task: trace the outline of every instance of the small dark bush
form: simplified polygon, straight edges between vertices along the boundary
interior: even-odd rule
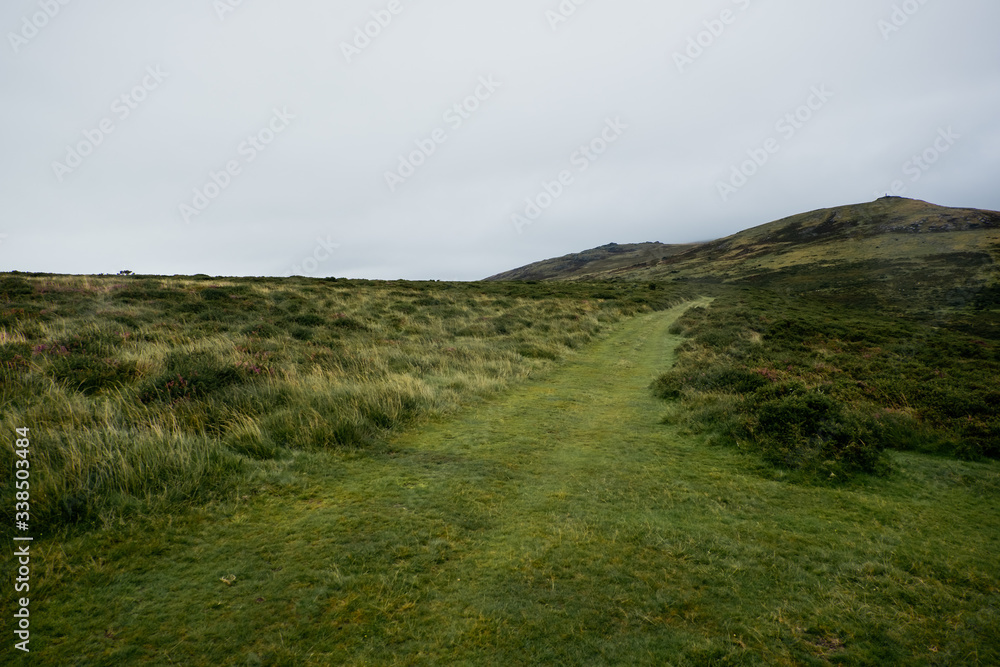
[[[824,470],[846,474],[855,472],[882,473],[889,469],[883,453],[884,446],[871,422],[855,414],[834,399],[817,391],[793,385],[783,388],[784,396],[753,396],[747,399],[748,414],[745,424],[753,442],[768,461],[780,466],[813,472]]]
[[[293,338],[300,341],[307,341],[312,340],[314,336],[314,331],[310,327],[298,326],[292,328],[289,332],[292,337]]]
[[[523,357],[541,359],[558,360],[559,356],[553,351],[530,345],[523,345],[518,349],[518,353]]]
[[[805,339],[819,334],[822,331],[810,323],[799,319],[783,319],[772,324],[766,334],[766,338],[773,341],[778,341],[796,344],[800,343]]]
[[[367,444],[373,435],[362,425],[344,416],[329,415],[321,424],[309,424],[300,410],[285,410],[271,413],[264,421],[263,426],[267,439],[276,446],[292,449],[325,448],[352,448]]]
[[[280,449],[267,434],[258,435],[241,434],[228,436],[224,441],[226,446],[233,452],[258,460],[269,460],[278,457]]]
[[[720,350],[724,350],[737,342],[739,338],[738,332],[731,329],[723,329],[710,329],[702,331],[695,338],[696,342],[706,346]]]
[[[337,315],[329,322],[329,326],[350,330],[365,330],[368,328],[364,324],[352,318],[345,315]]]
[[[34,293],[34,287],[31,282],[23,278],[15,276],[10,276],[0,279],[0,295],[9,300],[16,297],[30,295]]]
[[[267,339],[279,337],[281,335],[281,331],[277,327],[270,323],[264,322],[258,322],[258,323],[244,329],[242,333],[249,336],[263,339]]]
[[[208,307],[205,303],[194,301],[192,302],[185,302],[178,305],[176,309],[179,313],[199,314],[207,311]]]
[[[10,343],[12,344],[0,345],[0,369],[4,369],[12,371],[19,371],[27,369],[29,360],[32,354],[32,346],[26,343]]]
[[[310,327],[320,326],[326,323],[326,319],[316,314],[311,313],[307,314],[299,315],[291,318],[292,322],[301,326]]]
[[[885,448],[903,451],[914,451],[929,454],[955,456],[959,447],[959,443],[937,431],[920,422],[910,415],[886,412],[878,415],[873,419],[873,428],[879,441]]]
[[[399,313],[406,314],[413,314],[418,312],[418,308],[415,304],[411,303],[397,303],[392,305],[393,310]]]
[[[668,372],[657,378],[652,384],[651,388],[654,394],[658,397],[665,400],[675,400],[681,397],[682,391],[684,387],[683,379],[677,374],[672,372]]]
[[[142,388],[140,395],[142,401],[148,403],[153,401],[172,402],[206,397],[227,388],[241,384],[248,380],[250,373],[245,369],[224,365],[210,354],[203,352],[190,353],[180,352],[173,352],[167,355],[165,372]]]
[[[770,380],[760,374],[745,369],[724,367],[711,370],[696,382],[696,386],[703,390],[745,394],[753,392],[770,384]]]
[[[137,366],[132,362],[124,362],[112,359],[102,359],[86,355],[71,354],[55,357],[50,373],[56,380],[64,383],[69,387],[88,395],[95,394],[104,389],[124,385],[134,380],[137,376]]]
[[[239,286],[219,287],[214,286],[203,289],[200,293],[203,299],[211,301],[220,301],[231,300],[238,297],[250,294],[249,288],[244,285],[237,285]]]

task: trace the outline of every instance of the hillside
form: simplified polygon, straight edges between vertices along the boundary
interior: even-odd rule
[[[490,279],[577,280],[583,278],[613,280],[714,279],[725,281],[759,281],[771,278],[789,278],[793,274],[848,265],[870,269],[875,279],[889,278],[887,269],[898,275],[916,270],[935,273],[960,271],[962,278],[982,279],[995,266],[1000,248],[1000,213],[974,209],[940,207],[923,201],[888,196],[873,202],[812,211],[761,225],[715,241],[687,246],[643,245],[666,250],[657,257],[637,257],[638,261],[626,263],[633,255],[618,252],[610,262],[607,252],[597,249],[523,267]]]
[[[697,247],[698,244],[683,244],[671,245],[651,242],[635,244],[620,244],[612,243],[592,249],[530,264],[526,266],[496,275],[486,279],[496,281],[518,280],[522,281],[561,280],[572,279],[576,280],[587,279],[597,275],[624,269],[654,265],[666,258],[673,257]]]

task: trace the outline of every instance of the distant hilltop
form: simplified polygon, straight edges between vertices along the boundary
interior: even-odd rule
[[[775,278],[806,269],[828,268],[836,264],[880,266],[884,269],[946,270],[950,267],[983,274],[992,272],[1000,258],[1000,213],[986,210],[944,207],[917,200],[888,195],[873,202],[816,210],[764,224],[715,241],[687,244],[642,243],[609,245],[530,264],[491,277],[487,280],[663,280],[706,279],[724,281],[760,280],[762,276]]]

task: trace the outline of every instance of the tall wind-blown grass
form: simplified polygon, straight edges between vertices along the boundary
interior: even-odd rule
[[[418,418],[439,416],[494,393],[561,359],[623,317],[668,304],[678,293],[635,286],[408,283],[304,280],[71,277],[9,275],[0,279],[0,428],[5,434],[26,426],[31,435],[31,514],[40,531],[71,524],[109,524],[140,512],[195,506],[262,488],[280,476],[293,451],[314,448],[364,449],[384,443],[387,435]],[[2,489],[2,515],[14,507],[11,488]],[[12,449],[3,448],[0,465],[12,469]]]

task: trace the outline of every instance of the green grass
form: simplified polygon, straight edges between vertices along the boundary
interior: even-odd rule
[[[666,407],[647,388],[658,372],[669,368],[682,336],[669,333],[681,309],[620,321],[612,332],[501,394],[472,407],[415,425],[381,447],[293,449],[280,465],[280,478],[234,502],[217,502],[144,516],[109,530],[66,533],[37,543],[37,589],[34,593],[32,663],[59,665],[181,664],[198,665],[646,664],[651,665],[987,665],[1000,663],[1000,575],[995,564],[1000,541],[1000,464],[891,452],[895,472],[884,478],[862,477],[834,488],[780,482],[752,459],[661,423]]]
[[[168,511],[236,498],[281,477],[290,453],[313,449],[366,449],[419,418],[452,413],[547,368],[595,338],[620,319],[679,300],[682,289],[651,291],[645,286],[547,286],[311,280],[45,276],[17,274],[0,278],[0,432],[27,426],[41,443],[32,462],[31,509],[36,531],[57,532],[65,526],[113,526],[144,513]],[[13,520],[14,488],[5,484],[0,491],[0,517],[5,535]],[[0,468],[13,469],[13,451],[0,448]]]

